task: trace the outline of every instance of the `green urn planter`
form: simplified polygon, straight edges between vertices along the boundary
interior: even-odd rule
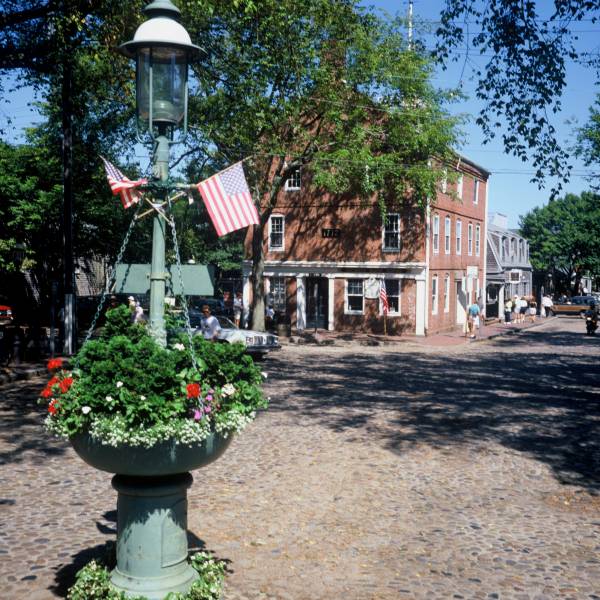
[[[162,600],[171,592],[188,592],[199,574],[188,564],[187,523],[187,490],[194,481],[189,471],[205,466],[220,457],[231,443],[232,434],[227,437],[214,433],[202,442],[191,445],[177,444],[171,441],[159,443],[149,448],[134,446],[121,446],[115,447],[104,445],[87,434],[79,434],[71,438],[72,447],[84,461],[95,468],[115,474],[111,483],[118,493],[117,510],[117,565],[111,575],[111,585],[130,596],[144,596],[151,600]]]

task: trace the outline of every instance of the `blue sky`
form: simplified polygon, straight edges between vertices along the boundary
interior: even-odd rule
[[[489,184],[488,207],[490,212],[500,212],[509,216],[509,227],[518,227],[519,217],[533,208],[547,203],[553,180],[548,180],[545,190],[539,190],[537,186],[529,182],[533,170],[531,165],[505,154],[501,144],[498,140],[484,146],[482,133],[472,121],[466,128],[466,144],[459,150],[467,157],[492,172]],[[574,141],[573,126],[566,123],[570,121],[583,126],[588,117],[588,112],[598,90],[593,84],[595,80],[593,73],[569,62],[568,86],[562,102],[563,112],[554,116],[554,124],[559,133],[561,142],[569,146]],[[445,88],[456,87],[462,80],[462,90],[470,98],[453,106],[451,110],[476,116],[481,106],[475,98],[475,83],[472,79],[473,71],[469,63],[462,60],[451,65],[447,71],[440,70],[435,74],[434,85]],[[7,137],[8,141],[19,140],[21,129],[40,119],[34,108],[28,105],[34,100],[30,90],[24,90],[0,102],[0,127],[10,116],[12,124]],[[430,22],[438,20],[443,0],[414,0],[415,36],[422,38],[428,47],[433,47],[434,36],[423,32],[420,21]],[[572,26],[578,31],[581,47],[589,50],[598,49],[600,36],[600,24],[583,22]],[[574,174],[564,191],[578,194],[590,188],[582,174],[588,171],[580,162],[574,162]],[[408,0],[370,0],[363,3],[391,13],[407,14]],[[472,51],[469,58],[482,67],[486,63]]]

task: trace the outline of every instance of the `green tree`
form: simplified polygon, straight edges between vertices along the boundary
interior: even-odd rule
[[[598,96],[595,105],[590,108],[588,122],[578,131],[577,151],[578,155],[583,158],[585,165],[597,169],[600,165],[600,96]],[[597,177],[598,173],[596,170],[596,176],[589,179],[592,189],[598,191],[600,187]]]
[[[530,242],[530,257],[533,268],[542,271],[551,272],[555,275],[557,288],[577,293],[582,275],[588,273],[595,278],[600,275],[600,196],[590,192],[584,192],[579,196],[569,193],[563,198],[552,200],[544,207],[537,207],[520,219],[520,233]]]
[[[536,170],[533,180],[541,186],[546,176],[555,176],[561,179],[553,192],[558,195],[571,170],[569,150],[559,142],[552,118],[561,108],[561,98],[567,84],[566,75],[568,61],[575,61],[596,71],[600,65],[597,54],[579,50],[573,25],[583,21],[596,21],[600,16],[600,0],[554,0],[550,2],[502,0],[446,0],[437,32],[438,40],[436,55],[443,62],[452,59],[467,62],[469,49],[485,58],[485,67],[474,69],[478,79],[476,96],[485,103],[476,121],[488,140],[500,133],[506,151],[524,160],[532,159]]]
[[[432,88],[430,81],[433,66],[419,51],[408,49],[398,21],[386,22],[360,7],[356,0],[265,0],[259,3],[213,0],[204,11],[196,10],[196,4],[184,3],[186,25],[193,39],[201,40],[206,53],[195,71],[199,84],[190,104],[196,154],[211,157],[215,169],[245,158],[245,167],[260,213],[260,224],[254,228],[252,239],[253,280],[253,328],[264,329],[263,236],[277,196],[292,173],[299,168],[314,188],[341,194],[355,193],[366,201],[378,200],[382,208],[388,200],[408,198],[424,207],[428,197],[434,197],[436,184],[443,176],[440,166],[451,154],[451,147],[457,140],[456,123],[442,108],[446,96]],[[433,156],[440,160],[430,165]]]

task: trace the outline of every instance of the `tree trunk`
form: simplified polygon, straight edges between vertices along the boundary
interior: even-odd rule
[[[267,217],[266,221],[263,216],[259,225],[254,226],[252,241],[252,289],[253,293],[252,304],[252,308],[251,329],[259,331],[265,331],[265,303],[264,280],[264,244],[263,244],[265,224],[269,221]]]

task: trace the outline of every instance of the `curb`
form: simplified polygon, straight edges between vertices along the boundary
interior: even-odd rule
[[[509,329],[491,335],[484,338],[477,338],[471,341],[476,342],[483,342],[504,336],[516,335],[524,331],[528,331],[542,326],[557,318],[557,316],[553,316],[551,317],[546,317],[544,321],[541,321],[531,324],[527,327],[516,329]]]
[[[18,369],[13,369],[6,373],[0,374],[0,386],[6,385],[8,383],[20,380],[28,380],[47,373],[47,368],[41,367]]]

